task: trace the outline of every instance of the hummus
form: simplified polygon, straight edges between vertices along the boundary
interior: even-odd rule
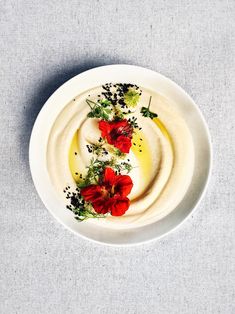
[[[133,144],[130,151],[122,161],[128,160],[133,167],[129,174],[134,184],[132,191],[128,197],[131,201],[129,209],[123,216],[115,217],[110,215],[103,219],[90,219],[88,223],[97,224],[111,228],[126,228],[139,227],[157,221],[173,211],[183,198],[190,184],[194,169],[194,149],[191,134],[185,122],[175,108],[175,104],[158,93],[142,88],[142,94],[134,114],[142,129],[135,132],[132,140]],[[91,156],[87,149],[87,145],[97,142],[100,137],[100,132],[97,119],[86,118],[89,110],[85,100],[89,94],[91,100],[96,100],[101,91],[101,86],[86,93],[79,95],[68,104],[64,108],[56,119],[49,136],[47,151],[47,167],[52,183],[66,206],[66,199],[63,190],[68,184],[72,189],[76,190],[76,181],[79,181],[80,174],[86,174],[87,167],[90,163]],[[140,112],[140,108],[147,105],[150,97],[152,95],[151,110],[157,113],[159,117],[152,119],[143,117]]]

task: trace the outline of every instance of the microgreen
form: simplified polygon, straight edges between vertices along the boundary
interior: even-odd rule
[[[138,104],[140,97],[140,92],[132,88],[129,88],[127,92],[124,95],[124,101],[128,108],[129,107],[136,107],[137,103]]]
[[[92,118],[100,118],[107,121],[110,120],[111,109],[109,108],[111,103],[107,101],[100,101],[94,102],[88,99],[86,99],[86,103],[87,103],[91,110],[88,114],[87,117]]]

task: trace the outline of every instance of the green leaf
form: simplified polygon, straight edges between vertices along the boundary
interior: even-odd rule
[[[148,107],[142,107],[140,111],[144,117],[149,117],[147,118],[153,119],[159,116],[155,113],[151,111],[150,111],[149,107],[150,109],[151,100],[152,96],[150,96],[149,103]]]
[[[103,107],[106,107],[111,105],[111,101],[110,101],[106,99],[101,99],[103,100],[99,100],[99,103],[103,105]]]
[[[105,113],[110,114],[111,114],[112,110],[111,112],[111,109],[104,109]]]
[[[105,120],[109,120],[109,115],[105,113],[104,112],[101,116],[102,119]]]
[[[89,118],[94,118],[94,113],[92,111],[88,113],[87,116]]]
[[[152,119],[156,117],[158,117],[158,115],[156,113],[152,112],[146,107],[142,107],[140,112],[141,112],[144,117],[148,117]]]

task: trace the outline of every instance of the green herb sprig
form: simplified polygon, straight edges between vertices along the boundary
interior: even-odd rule
[[[86,99],[86,103],[87,103],[91,110],[88,114],[87,117],[92,118],[100,118],[107,121],[110,120],[110,116],[112,112],[111,107],[111,102],[107,100],[102,100],[95,102],[92,101],[88,99]]]
[[[99,143],[92,143],[88,145],[86,145],[89,153],[95,154],[97,156],[103,156],[108,155],[108,151],[103,147],[106,142],[104,139],[100,138],[98,142]]]
[[[155,113],[151,111],[150,112],[150,107],[152,96],[150,96],[148,107],[142,107],[140,111],[144,117],[150,117],[148,118],[153,119],[157,117],[159,116]]]
[[[130,163],[126,162],[121,162],[120,164],[116,164],[115,163],[114,168],[117,172],[119,174],[123,171],[127,171],[127,175],[133,168],[133,167]]]

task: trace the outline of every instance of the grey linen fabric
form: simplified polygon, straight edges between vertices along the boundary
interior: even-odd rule
[[[114,1],[60,1],[56,0],[28,1],[0,0],[0,151],[1,155],[0,192],[1,205],[0,218],[0,313],[6,314],[21,313],[167,313],[217,313],[230,314],[235,313],[234,301],[235,297],[234,239],[235,179],[234,173],[235,141],[234,127],[235,111],[235,72],[235,31],[235,2],[231,0],[181,1],[170,0]],[[28,162],[28,143],[33,123],[42,105],[55,89],[68,79],[84,70],[100,65],[122,63],[139,65],[158,71],[176,81],[193,97],[207,120],[212,138],[214,153],[214,163],[212,176],[208,190],[197,211],[180,229],[159,241],[131,248],[113,248],[91,243],[72,234],[53,219],[40,200],[32,183]]]

